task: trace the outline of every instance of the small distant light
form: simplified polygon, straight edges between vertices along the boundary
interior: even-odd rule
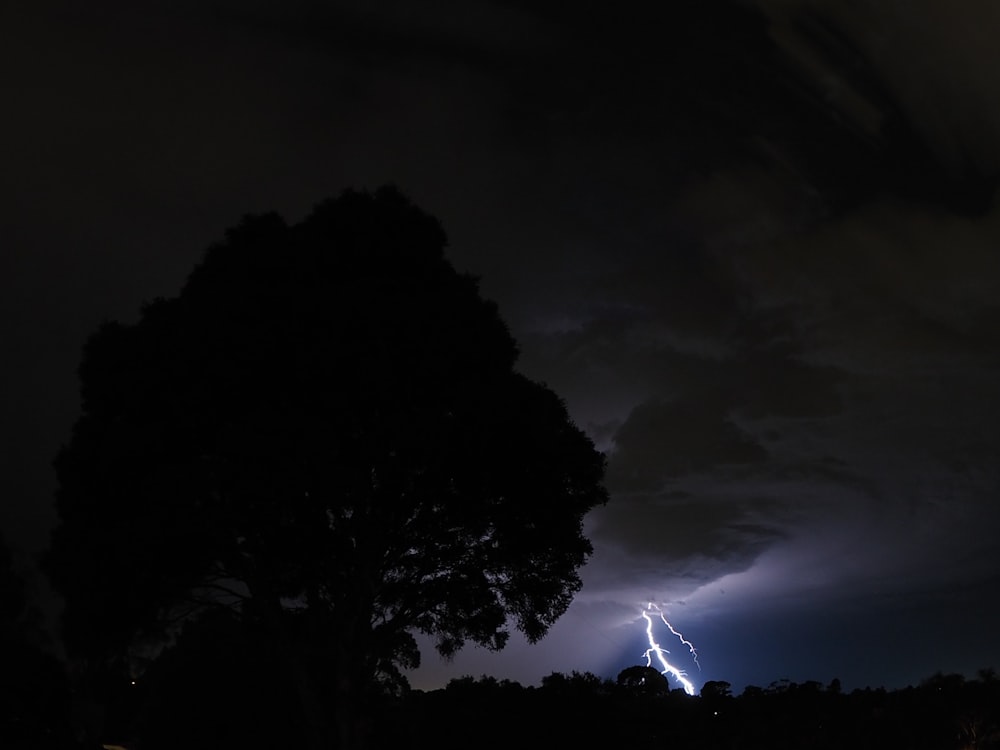
[[[130,684],[133,686],[135,686],[137,684],[135,680],[131,680]]]
[[[713,715],[718,716],[718,711],[713,711]]]

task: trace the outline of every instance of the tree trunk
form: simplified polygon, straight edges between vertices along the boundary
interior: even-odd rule
[[[322,693],[310,673],[309,645],[311,640],[307,634],[297,633],[289,627],[289,621],[276,596],[258,594],[256,598],[258,603],[257,614],[261,618],[265,633],[274,640],[277,650],[280,677],[288,689],[292,690],[297,701],[301,732],[305,750],[331,750],[336,746],[331,732],[330,711],[324,704]]]
[[[331,750],[334,746],[330,734],[328,717],[329,711],[325,709],[323,703],[309,674],[302,650],[294,644],[289,643],[286,636],[282,634],[280,648],[282,667],[287,679],[294,689],[298,701],[302,722],[302,733],[306,750]]]
[[[369,744],[371,727],[370,706],[368,702],[368,681],[364,671],[365,657],[350,652],[354,649],[338,647],[340,659],[337,665],[335,693],[334,720],[336,724],[340,750],[365,750]]]

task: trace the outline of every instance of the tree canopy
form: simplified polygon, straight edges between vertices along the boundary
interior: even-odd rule
[[[301,223],[291,225],[275,214],[247,217],[206,253],[176,297],[146,304],[136,324],[106,323],[88,340],[79,372],[83,411],[56,462],[58,523],[47,560],[49,575],[66,600],[64,631],[71,652],[105,653],[210,608],[226,607],[275,631],[313,634],[341,684],[397,675],[397,668],[418,663],[413,632],[435,634],[440,653],[450,655],[467,641],[501,649],[512,624],[534,641],[563,613],[580,584],[577,571],[592,550],[582,531],[583,515],[606,500],[603,457],[571,420],[557,394],[515,371],[518,349],[494,304],[481,298],[475,278],[457,272],[444,256],[445,234],[437,221],[411,204],[396,188],[382,188],[373,193],[350,191],[318,205]]]

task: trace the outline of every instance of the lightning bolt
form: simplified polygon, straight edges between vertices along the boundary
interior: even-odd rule
[[[659,607],[650,602],[647,609],[655,609],[659,615],[661,620],[673,635],[677,637],[681,643],[687,646],[695,664],[701,672],[701,668],[697,651],[694,645],[672,626],[672,624],[666,619],[665,614]]]
[[[653,633],[653,620],[649,613],[655,612],[671,633],[687,646],[700,670],[697,651],[693,644],[672,626],[661,609],[651,601],[645,610],[641,611],[641,615],[646,622],[646,631],[649,647],[645,652],[647,662],[646,666],[651,666],[654,654],[662,668],[661,673],[671,675],[681,684],[688,695],[694,695],[696,690],[683,669],[675,666],[668,661],[665,655],[670,653],[658,644]]]

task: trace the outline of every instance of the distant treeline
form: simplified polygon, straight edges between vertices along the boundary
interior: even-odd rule
[[[726,682],[706,682],[699,697],[691,697],[679,689],[670,690],[665,681],[640,673],[646,668],[629,668],[615,682],[587,673],[551,674],[536,688],[489,677],[455,679],[440,691],[407,693],[386,707],[373,735],[379,746],[441,749],[543,747],[733,748],[802,749],[847,748],[1000,748],[1000,681],[993,670],[981,670],[976,680],[953,674],[936,674],[915,687],[891,691],[880,688],[843,692],[837,679],[830,683],[777,681],[764,688],[751,686],[735,697]]]
[[[368,748],[372,750],[466,750],[571,747],[632,747],[698,750],[869,748],[932,749],[1000,748],[1000,679],[992,669],[981,670],[975,680],[955,674],[935,674],[914,687],[889,691],[882,688],[844,692],[839,683],[777,681],[766,687],[749,686],[737,696],[726,681],[706,682],[699,696],[690,696],[649,667],[629,667],[613,681],[588,673],[552,673],[537,688],[491,677],[453,679],[444,689],[429,691],[395,689],[371,698]],[[304,746],[302,721],[277,671],[257,652],[240,659],[223,658],[215,651],[162,660],[136,681],[113,676],[101,689],[102,742],[138,750],[190,750],[300,748]],[[5,702],[0,718],[0,744],[4,749],[97,750],[101,743],[81,742],[75,730],[87,706],[78,693],[72,697],[56,663],[32,659],[34,668],[48,663],[51,670],[20,670],[20,680],[3,679]]]

